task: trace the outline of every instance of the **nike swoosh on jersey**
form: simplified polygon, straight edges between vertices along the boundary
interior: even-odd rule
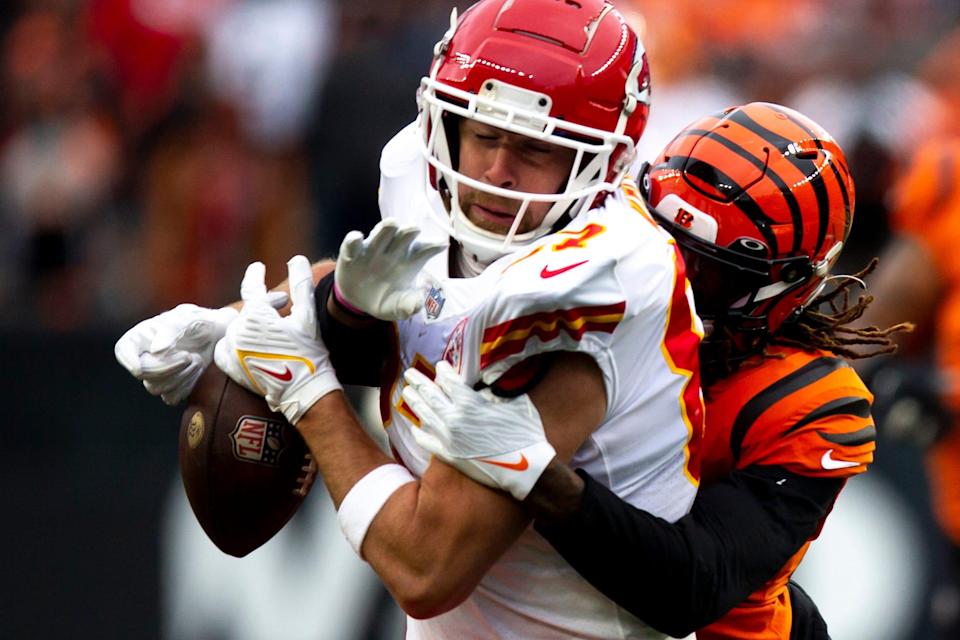
[[[282,382],[288,382],[292,380],[292,373],[289,368],[285,366],[284,372],[278,372],[255,365],[250,365],[254,368]]]
[[[547,266],[544,266],[540,274],[541,278],[546,279],[554,277],[571,270],[588,262],[588,259],[580,262],[565,266],[558,269],[552,270]]]
[[[516,471],[525,471],[529,466],[528,461],[525,456],[521,453],[519,462],[506,462],[484,459],[480,459],[480,461],[489,464]]]
[[[859,462],[843,460],[837,460],[832,457],[833,449],[830,449],[824,453],[821,459],[821,465],[826,470],[834,470],[860,466]]]

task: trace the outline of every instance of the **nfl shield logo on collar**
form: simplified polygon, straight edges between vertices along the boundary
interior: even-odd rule
[[[428,319],[437,319],[441,313],[445,300],[441,289],[436,287],[432,287],[425,300],[425,308]]]

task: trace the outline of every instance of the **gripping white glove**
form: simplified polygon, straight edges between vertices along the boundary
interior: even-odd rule
[[[209,309],[190,304],[181,304],[173,309],[138,323],[121,337],[115,345],[115,356],[119,363],[144,385],[149,393],[160,396],[165,403],[175,406],[189,395],[198,379],[211,361],[215,344],[224,335],[227,325],[239,314],[234,308]]]
[[[332,391],[342,388],[330,363],[327,349],[317,334],[313,279],[309,261],[304,256],[296,256],[288,262],[288,273],[292,304],[290,315],[282,318],[270,304],[264,280],[265,266],[259,261],[248,266],[241,285],[241,295],[244,305],[237,319],[228,326],[225,336],[217,343],[214,355],[217,366],[237,383],[264,397],[272,411],[281,411],[291,424],[295,424],[317,400]]]
[[[389,321],[406,319],[416,313],[423,305],[425,294],[416,284],[417,275],[428,260],[448,246],[446,242],[432,243],[421,241],[419,228],[413,225],[400,225],[396,220],[388,218],[377,224],[366,239],[359,231],[352,231],[346,235],[341,245],[335,271],[335,294],[341,303],[379,319]]]
[[[421,427],[411,429],[419,445],[481,484],[509,492],[519,500],[525,499],[556,452],[547,440],[539,413],[527,394],[509,399],[497,398],[487,389],[477,392],[464,382],[445,360],[437,364],[435,382],[412,367],[403,374],[408,385],[402,392],[403,398],[420,419]]]

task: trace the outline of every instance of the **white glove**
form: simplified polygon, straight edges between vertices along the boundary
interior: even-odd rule
[[[406,319],[416,313],[423,305],[425,292],[415,285],[417,275],[428,260],[448,246],[446,242],[430,243],[419,240],[420,229],[412,225],[401,226],[396,220],[388,218],[377,224],[366,239],[359,231],[352,231],[346,235],[341,245],[335,272],[335,295],[349,306],[382,320],[390,321]]]
[[[117,361],[142,383],[149,393],[160,396],[168,405],[177,405],[190,394],[197,380],[211,361],[215,344],[224,335],[227,325],[239,314],[234,308],[208,309],[189,304],[183,304],[139,323],[125,333],[115,344],[115,354]]]
[[[264,397],[272,411],[281,411],[291,424],[295,424],[317,400],[332,391],[342,388],[330,363],[327,349],[317,334],[312,273],[309,261],[304,256],[296,256],[288,262],[288,275],[292,304],[290,315],[282,318],[270,304],[264,280],[265,270],[263,263],[255,262],[248,266],[241,285],[241,295],[244,305],[237,319],[228,326],[225,336],[217,343],[214,356],[217,366],[237,383]]]
[[[419,445],[481,484],[509,492],[520,501],[526,497],[556,453],[547,440],[538,411],[526,393],[511,399],[496,398],[488,389],[478,392],[466,384],[445,360],[437,364],[435,383],[412,367],[403,373],[408,386],[403,389],[402,397],[420,419],[421,428],[411,429]]]

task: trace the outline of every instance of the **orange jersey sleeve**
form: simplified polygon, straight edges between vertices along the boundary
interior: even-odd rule
[[[864,472],[873,459],[876,431],[870,412],[872,396],[858,376],[844,360],[824,351],[808,352],[793,348],[778,347],[770,349],[772,356],[753,366],[748,366],[709,389],[707,411],[707,443],[703,473],[717,478],[735,468],[743,468],[753,465],[778,465],[796,474],[813,477],[847,477]]]
[[[870,412],[873,397],[847,362],[826,351],[807,351],[785,347],[773,347],[768,350],[771,356],[750,364],[707,390],[707,423],[703,469],[704,484],[732,471],[758,465],[777,466],[798,475],[819,478],[844,478],[864,472],[873,459],[876,431]],[[792,611],[787,583],[809,546],[809,540],[791,557],[774,577],[717,621],[697,633],[698,640],[774,640],[788,637],[792,622]]]

